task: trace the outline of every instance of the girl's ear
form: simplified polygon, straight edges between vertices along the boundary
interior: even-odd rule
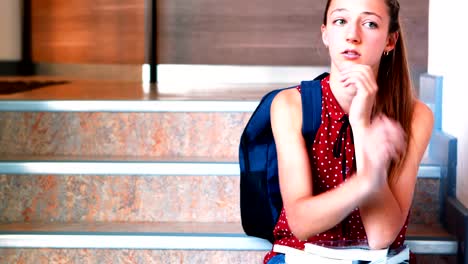
[[[329,45],[328,39],[328,35],[327,31],[326,26],[322,24],[321,29],[322,36],[322,40],[324,44],[326,47],[327,49]]]
[[[387,38],[387,43],[385,49],[386,52],[388,52],[392,51],[395,47],[399,37],[399,33],[397,32],[392,32],[394,33],[390,33]]]

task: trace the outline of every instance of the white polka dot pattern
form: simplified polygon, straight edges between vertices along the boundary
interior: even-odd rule
[[[344,112],[332,93],[329,84],[329,77],[322,80],[322,122],[312,147],[311,156],[312,154],[313,189],[314,195],[316,195],[338,187],[355,172],[354,163],[354,146],[351,135],[351,129],[349,126],[346,132],[348,136],[342,139],[342,148],[340,157],[335,157],[332,150],[334,145],[337,140],[343,122]],[[340,223],[329,230],[311,237],[306,241],[301,241],[294,236],[290,230],[287,220],[286,214],[283,208],[273,232],[275,237],[275,244],[285,245],[299,249],[303,249],[306,242],[311,242],[319,244],[324,241],[337,240],[366,240],[367,236],[363,226],[358,208],[356,208]],[[393,245],[396,247],[404,243],[407,226],[405,224]],[[342,166],[342,154],[346,155],[345,178],[343,177]],[[275,252],[270,252],[265,256],[264,263],[274,256]]]

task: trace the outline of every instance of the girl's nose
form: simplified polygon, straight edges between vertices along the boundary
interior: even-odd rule
[[[360,43],[360,35],[359,28],[357,25],[350,23],[348,25],[346,37],[347,42],[354,43],[352,44]]]

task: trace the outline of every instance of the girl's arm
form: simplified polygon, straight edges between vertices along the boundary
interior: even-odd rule
[[[384,248],[391,244],[405,223],[411,204],[420,162],[429,142],[433,127],[433,115],[430,109],[420,101],[415,101],[411,127],[412,135],[408,135],[407,142],[408,148],[401,147],[406,145],[399,126],[385,117],[374,118],[371,123],[370,116],[378,88],[372,71],[369,66],[356,64],[341,72],[340,79],[344,87],[355,89],[356,93],[352,101],[349,114],[354,137],[357,171],[358,175],[365,174],[372,175],[369,179],[373,183],[373,190],[367,199],[359,206],[362,220],[365,228],[369,244],[373,248]],[[394,152],[407,151],[399,176],[395,177],[396,181],[387,182],[388,161],[399,156]],[[383,123],[377,126],[376,123]]]
[[[294,89],[289,89],[279,93],[275,98],[271,107],[271,122],[277,150],[280,187],[284,206],[288,218],[288,222],[292,232],[299,239],[304,240],[314,235],[330,229],[340,222],[356,208],[363,203],[370,192],[371,186],[365,177],[352,177],[339,187],[319,195],[313,196],[313,185],[309,157],[301,130],[302,124],[302,109],[300,93]]]
[[[368,239],[369,244],[371,248],[383,248],[387,247],[393,242],[403,226],[406,220],[412,202],[419,166],[430,139],[434,123],[432,111],[424,104],[420,101],[416,101],[412,121],[412,134],[408,138],[408,150],[399,175],[392,181],[382,185],[374,190],[370,196],[359,208]],[[360,136],[355,134],[355,142],[356,146],[366,144],[364,141],[369,136],[363,135]],[[357,162],[359,150],[356,148]]]

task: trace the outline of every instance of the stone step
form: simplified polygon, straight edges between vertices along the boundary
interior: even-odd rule
[[[92,160],[86,159],[76,160],[42,157],[43,160],[30,158],[26,161],[4,160],[0,162],[0,212],[0,222],[37,221],[60,222],[87,221],[192,221],[218,222],[239,221],[239,170],[236,162],[190,161],[161,159],[157,160],[143,159],[136,160],[126,159],[114,160],[98,159]]]
[[[161,87],[149,87],[137,82],[87,81],[71,80],[65,84],[50,86],[28,92],[0,96],[0,143],[2,147],[0,153],[9,154],[59,155],[150,156],[205,156],[235,158],[237,154],[241,132],[262,94],[271,89],[283,87],[284,84],[216,84],[220,91],[207,94],[202,92],[183,95],[157,94],[153,91]],[[45,78],[28,78],[39,81]]]
[[[239,165],[237,157],[233,158],[201,157],[197,156],[186,157],[176,156],[99,156],[91,155],[87,156],[65,155],[14,155],[0,154],[0,174],[72,174],[123,175],[127,174],[138,175],[233,175],[239,175]],[[429,158],[426,158],[421,161],[418,172],[418,178],[439,178],[442,170],[441,165]]]
[[[78,257],[92,260],[117,259],[121,263],[129,259],[139,259],[143,261],[155,261],[161,263],[260,263],[265,253],[271,249],[271,244],[265,240],[244,235],[240,225],[236,223],[174,223],[155,222],[151,223],[54,223],[50,224],[32,223],[13,223],[0,225],[0,260],[16,261],[20,255],[22,259],[29,259],[33,257],[47,257],[58,258],[62,256],[73,261]],[[414,253],[420,255],[428,254],[435,255],[455,255],[457,251],[457,242],[454,237],[448,234],[438,226],[409,225],[406,242]]]
[[[250,116],[249,112],[164,112],[142,113],[138,112],[126,113],[91,112],[1,112],[0,116],[0,142],[2,146],[0,153],[11,155],[21,154],[28,155],[84,155],[113,156],[180,156],[228,158],[234,159],[238,156],[239,139],[243,129]],[[79,102],[86,106],[87,102]]]
[[[169,263],[190,264],[194,263],[225,264],[240,264],[251,263],[258,264],[263,263],[262,261],[266,252],[260,251],[229,251],[225,250],[221,251],[197,250],[158,250],[136,249],[95,249],[91,248],[79,249],[19,248],[0,248],[0,263],[74,263],[78,264],[85,263],[111,263],[115,264],[142,263],[149,263],[164,264]],[[416,264],[452,264],[457,263],[457,257],[453,255],[419,254],[416,257]]]
[[[198,84],[198,86],[215,85],[220,88],[218,92],[212,89],[207,93],[200,92],[183,95],[157,94],[152,90],[145,91],[145,86],[140,83],[101,81],[81,81],[73,80],[62,85],[55,85],[28,92],[4,96],[0,96],[0,142],[2,146],[0,154],[17,155],[89,155],[112,156],[168,156],[209,157],[235,159],[238,155],[239,139],[244,128],[262,95],[273,89],[290,86],[293,84]],[[39,77],[31,80],[43,80]],[[151,87],[156,90],[163,87]]]
[[[143,221],[210,222],[240,222],[240,186],[239,167],[237,161],[227,160],[221,161],[209,159],[194,158],[190,159],[154,157],[126,157],[117,158],[62,156],[8,156],[0,159],[0,222],[69,222],[86,221],[139,222]],[[411,222],[421,224],[434,224],[438,222],[439,214],[439,167],[429,163],[421,166],[411,214]]]
[[[107,263],[118,264],[141,263],[168,264],[176,263],[179,264],[192,264],[196,263],[217,264],[243,264],[248,263],[261,264],[264,256],[267,252],[259,251],[195,250],[159,250],[137,249],[96,249],[92,248],[76,249],[57,249],[43,248],[39,249],[31,248],[0,248],[0,263],[55,263],[78,264],[87,263],[91,264],[96,263]],[[431,259],[437,258],[437,262],[430,262],[439,264],[444,262],[438,262],[438,256],[435,257],[431,255]],[[422,262],[421,263],[428,264],[429,262]]]
[[[67,175],[65,174],[96,175],[175,175],[202,175],[200,176],[212,175],[239,176],[239,165],[237,159],[205,157],[179,157],[175,156],[171,157],[159,156],[73,156],[69,155],[65,156],[61,155],[12,155],[0,154],[0,174],[44,174]],[[428,164],[426,166],[422,166],[420,170],[420,174],[427,178],[436,178],[440,172],[438,165]]]

